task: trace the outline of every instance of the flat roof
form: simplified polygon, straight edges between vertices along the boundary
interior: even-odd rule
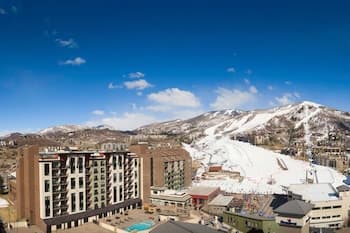
[[[210,187],[200,186],[196,186],[191,188],[188,190],[188,192],[190,195],[195,195],[208,196],[220,188],[218,187]]]
[[[221,194],[220,194],[212,200],[209,204],[209,205],[222,206],[227,206],[231,203],[234,198],[233,196],[225,196]]]
[[[334,187],[329,183],[320,183],[316,184],[295,184],[291,185],[288,187],[288,191],[298,195],[302,196],[302,199],[306,201],[315,201],[313,202],[325,201],[338,200],[338,193]]]

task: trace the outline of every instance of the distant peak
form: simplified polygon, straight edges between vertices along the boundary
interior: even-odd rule
[[[298,104],[303,105],[318,107],[321,107],[323,105],[314,102],[308,101],[304,101]]]

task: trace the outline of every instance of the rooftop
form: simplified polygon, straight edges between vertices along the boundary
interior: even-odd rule
[[[212,200],[209,204],[209,205],[222,206],[228,206],[232,201],[234,197],[232,196],[225,196],[221,194],[220,194]]]
[[[309,213],[312,210],[313,206],[312,204],[307,203],[303,201],[297,200],[293,200],[284,204],[278,208],[273,211],[281,215],[293,215],[302,217]]]
[[[288,191],[293,193],[294,194],[301,195],[303,200],[308,201],[315,201],[313,202],[325,201],[338,200],[338,193],[334,187],[329,183],[320,183],[318,184],[295,184],[291,185],[288,187]]]
[[[219,189],[219,187],[210,187],[200,186],[197,186],[190,188],[188,191],[189,194],[192,195],[198,195],[207,196],[211,194]]]

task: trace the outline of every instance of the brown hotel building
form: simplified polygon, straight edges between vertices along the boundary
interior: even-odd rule
[[[145,204],[150,202],[151,187],[163,187],[174,190],[180,190],[191,186],[192,178],[192,160],[188,152],[180,147],[160,146],[151,146],[146,143],[140,143],[129,147],[130,151],[136,154],[140,159],[141,165],[142,163],[140,174],[141,172],[141,198]]]
[[[43,231],[50,232],[59,229],[70,228],[113,214],[121,212],[141,205],[139,180],[140,176],[140,159],[133,154],[125,150],[121,151],[84,151],[56,150],[39,152],[39,147],[35,146],[20,148],[17,164],[17,170],[15,191],[16,199],[15,201],[18,217],[23,219],[27,219],[30,224],[38,225]]]

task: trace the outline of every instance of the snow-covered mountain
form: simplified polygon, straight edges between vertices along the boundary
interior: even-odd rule
[[[188,151],[194,160],[199,161],[201,165],[197,171],[197,176],[200,177],[207,169],[211,165],[221,165],[225,171],[240,173],[241,179],[232,179],[228,177],[223,177],[213,176],[207,179],[202,179],[195,185],[204,186],[211,186],[215,187],[219,186],[224,190],[228,192],[241,193],[283,193],[283,187],[292,184],[298,184],[305,183],[306,179],[306,173],[314,182],[323,183],[332,183],[335,187],[341,185],[345,177],[333,169],[326,167],[311,164],[307,162],[293,159],[292,157],[280,154],[246,143],[232,140],[227,136],[223,135],[216,130],[216,126],[206,130],[204,138],[195,141],[191,144],[184,144],[184,148]]]
[[[230,110],[209,112],[188,120],[180,120],[150,125],[139,128],[138,130],[145,134],[159,134],[166,133],[187,135],[193,138],[197,135],[205,135],[205,130],[216,125],[216,130],[224,135],[233,137],[239,135],[263,135],[269,138],[269,142],[277,144],[287,146],[294,142],[301,142],[307,145],[315,144],[319,141],[328,138],[329,134],[333,132],[340,133],[345,136],[350,135],[350,113],[344,112],[314,103],[305,101],[303,102],[264,110],[244,111]]]
[[[89,127],[78,125],[58,125],[60,126],[55,126],[43,129],[38,132],[39,135],[44,135],[58,133],[66,133],[73,132],[86,129]]]

